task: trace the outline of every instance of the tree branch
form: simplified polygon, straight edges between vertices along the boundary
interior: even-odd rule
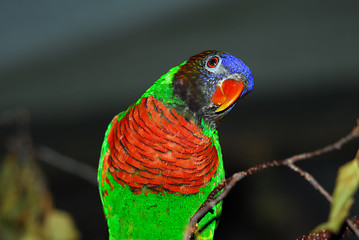
[[[359,118],[357,121],[357,125],[349,134],[335,142],[317,150],[300,154],[278,161],[273,161],[261,164],[243,171],[234,174],[229,178],[226,179],[211,192],[205,201],[197,211],[191,218],[184,235],[184,240],[193,239],[198,227],[198,223],[209,210],[214,206],[225,198],[236,183],[245,177],[259,171],[273,167],[282,165],[287,166],[298,173],[302,176],[331,203],[332,196],[308,173],[295,166],[294,163],[303,160],[315,157],[332,151],[341,149],[343,145],[359,137]],[[355,231],[355,228],[352,230]]]

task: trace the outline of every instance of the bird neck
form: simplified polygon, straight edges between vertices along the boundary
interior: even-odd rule
[[[201,113],[192,111],[188,106],[189,105],[175,94],[172,85],[174,77],[182,65],[186,64],[186,61],[178,66],[172,68],[165,74],[160,77],[142,96],[135,104],[139,104],[142,98],[146,98],[151,96],[163,103],[166,107],[175,109],[177,113],[183,116],[185,119],[194,121],[197,126],[201,128],[201,129],[207,136],[211,137],[213,134],[217,125],[217,122],[206,121],[205,117]]]

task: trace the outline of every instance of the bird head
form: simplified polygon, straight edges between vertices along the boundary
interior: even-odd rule
[[[184,111],[188,112],[194,116],[198,120],[204,119],[210,126],[214,128],[218,125],[220,120],[233,108],[238,99],[245,97],[253,88],[254,82],[252,73],[246,64],[239,59],[227,53],[214,50],[208,50],[193,56],[181,66],[175,75],[172,83],[174,94],[185,102],[186,109]]]

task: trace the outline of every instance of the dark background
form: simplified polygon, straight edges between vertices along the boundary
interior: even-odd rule
[[[105,131],[113,116],[135,102],[150,85],[170,68],[181,63],[189,57],[204,50],[215,49],[226,51],[242,59],[252,70],[255,80],[254,92],[236,106],[219,127],[220,138],[227,175],[265,161],[285,158],[298,153],[313,150],[335,141],[350,131],[359,115],[359,4],[358,0],[336,1],[261,1],[257,0],[229,1],[103,1],[35,1],[3,1],[0,6],[0,111],[4,112],[23,107],[31,112],[31,130],[34,143],[48,146],[61,153],[97,168],[100,149]],[[224,201],[224,211],[215,239],[290,239],[310,231],[317,225],[327,219],[329,208],[327,201],[297,174],[283,167],[262,172],[241,181]],[[106,239],[107,232],[97,187],[73,175],[41,162],[57,208],[72,213],[83,239]],[[354,157],[358,146],[358,140],[336,152],[303,162],[298,165],[313,174],[322,185],[332,192],[338,167]],[[353,207],[352,215],[358,214],[358,206]],[[3,134],[1,138],[3,144],[7,136]]]

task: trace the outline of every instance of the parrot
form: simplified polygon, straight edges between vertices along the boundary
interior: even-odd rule
[[[108,228],[110,240],[119,239],[182,239],[191,218],[204,202],[213,189],[221,183],[225,178],[221,148],[218,136],[217,127],[221,119],[232,110],[238,99],[242,99],[253,89],[254,83],[252,72],[244,62],[228,53],[216,50],[207,50],[193,56],[177,66],[172,68],[162,76],[132,105],[114,117],[107,128],[101,150],[98,171],[99,192]],[[212,239],[222,210],[222,202],[218,202],[198,223],[198,231],[194,239]]]

